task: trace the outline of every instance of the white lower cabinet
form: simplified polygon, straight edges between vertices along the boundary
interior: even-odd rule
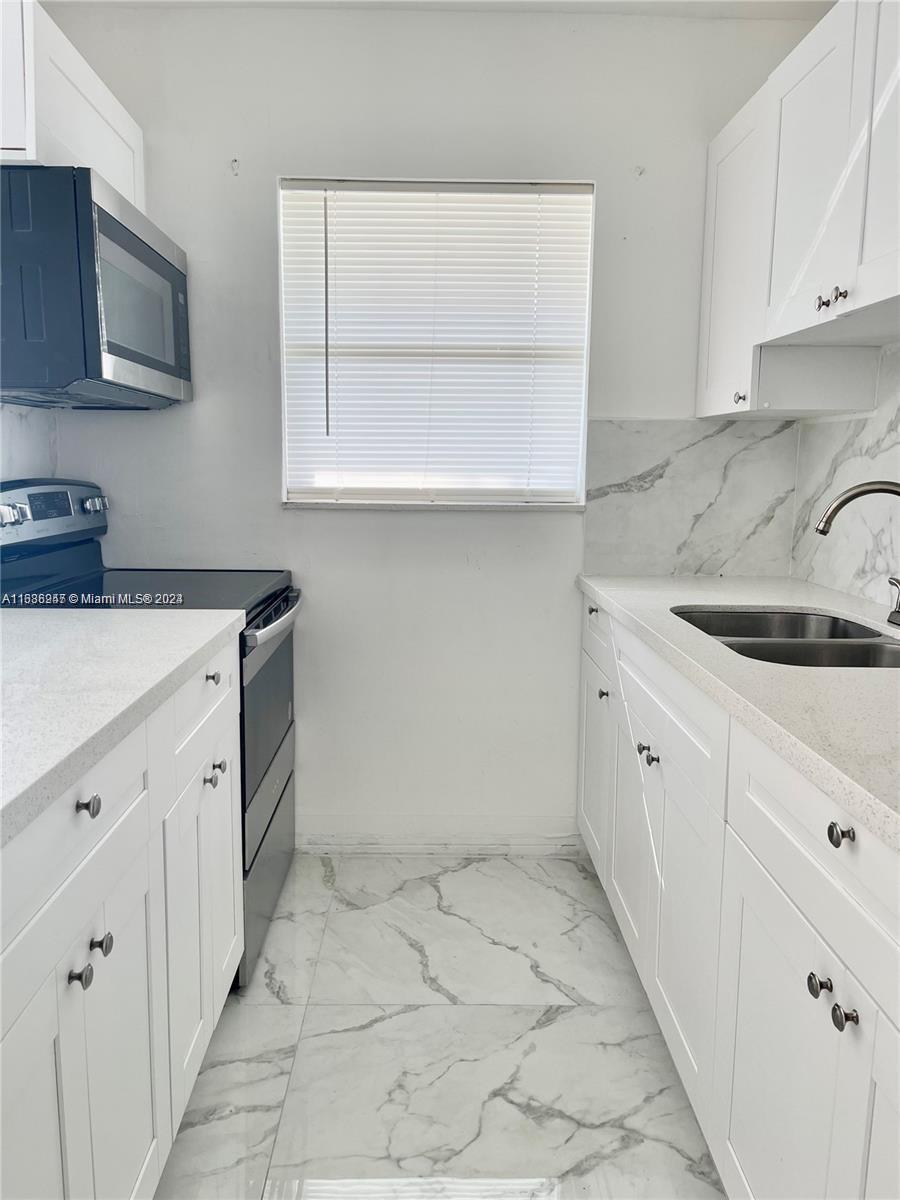
[[[900,1182],[900,856],[864,828],[834,844],[832,826],[846,830],[854,824],[832,800],[760,742],[628,631],[596,614],[593,623],[609,632],[599,641],[586,617],[583,640],[579,824],[616,918],[729,1195],[767,1200],[898,1200]]]
[[[9,924],[0,956],[0,1142],[0,1195],[11,1200],[151,1199],[156,1189],[177,1125],[243,953],[242,873],[237,692],[231,688],[192,734],[206,759],[175,802],[176,752],[173,699],[86,776],[96,809],[89,813],[80,785],[63,795],[50,813],[4,847],[2,869],[8,877],[4,899],[13,913],[34,915]],[[27,863],[46,862],[49,900],[37,906]],[[79,833],[86,840],[83,856],[73,867],[63,851]],[[87,837],[108,810],[115,819],[98,837]],[[232,674],[236,679],[237,649],[232,646]]]
[[[650,861],[650,834],[636,743],[649,736],[635,717],[629,718],[623,706],[616,723],[615,760],[615,786],[611,800],[609,830],[609,878],[607,894],[621,932],[640,975],[644,977],[647,958],[648,896]]]
[[[237,970],[243,950],[240,802],[237,792],[240,766],[237,715],[230,703],[207,719],[213,724],[207,735],[207,755],[163,821],[165,856],[165,902],[169,917],[167,928],[169,970],[169,1030],[172,1119],[175,1128],[181,1118],[216,1023]]]
[[[65,1056],[68,1046],[62,1046],[60,1007],[56,971],[51,973],[0,1043],[0,1086],[2,1090],[2,1155],[0,1159],[0,1194],[20,1200],[45,1200],[49,1197],[90,1195],[92,1188],[89,1128],[80,1130],[83,1139],[79,1145],[76,1132],[63,1120],[63,1104],[75,1114],[87,1113],[87,1081],[85,1073],[64,1074]]]
[[[608,863],[606,851],[612,799],[615,787],[616,757],[616,731],[615,706],[621,703],[617,687],[587,654],[583,652],[582,662],[578,818],[579,828],[594,860],[602,883],[606,886],[608,881]]]
[[[806,920],[730,829],[727,834],[720,953],[715,1114],[717,1161],[728,1195],[821,1200],[827,1195],[829,1147],[840,1041],[830,1020],[830,1005],[839,980],[839,964]],[[813,998],[806,983],[811,972],[824,983],[818,999]]]
[[[664,756],[657,769],[661,808],[658,832],[654,834],[655,855],[651,872],[647,939],[651,954],[645,985],[689,1096],[701,1120],[711,1108],[720,901],[725,824],[706,797],[691,784],[680,768]]]

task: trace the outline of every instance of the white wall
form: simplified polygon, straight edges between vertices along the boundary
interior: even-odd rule
[[[43,409],[12,404],[0,404],[0,480],[56,475],[57,461],[57,421],[55,412]]]
[[[65,414],[60,417],[60,472],[101,479],[114,501],[106,559],[120,564],[289,565],[308,596],[297,642],[300,828],[319,843],[340,836],[487,843],[508,836],[521,844],[573,834],[579,603],[571,581],[581,566],[583,528],[580,514],[296,512],[280,507],[280,428],[274,183],[278,175],[595,180],[598,185],[591,384],[593,416],[688,416],[693,406],[705,144],[808,28],[806,23],[709,21],[535,13],[302,11],[287,7],[101,5],[49,5],[52,15],[144,128],[150,214],[189,252],[196,401],[180,409],[152,414]]]

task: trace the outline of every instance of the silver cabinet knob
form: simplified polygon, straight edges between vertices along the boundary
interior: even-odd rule
[[[860,1022],[858,1011],[856,1009],[848,1010],[843,1009],[837,1002],[832,1007],[831,1013],[832,1021],[835,1027],[839,1032],[843,1032],[846,1028],[847,1024],[851,1023],[858,1026]]]
[[[733,396],[733,404],[738,405],[746,401],[747,397],[746,393],[741,393],[736,391]]]
[[[827,828],[827,834],[830,844],[835,848],[840,848],[845,839],[851,842],[855,842],[856,835],[855,830],[852,826],[842,830],[837,822],[832,821]]]
[[[602,689],[598,689],[598,699],[602,700],[609,697],[609,691],[601,688]]]
[[[214,672],[205,674],[205,680],[208,681],[213,682],[214,685],[218,686],[221,680],[221,674],[218,670]]]
[[[839,286],[834,286],[831,296],[831,302],[836,304],[839,300],[846,299],[848,295],[848,289],[840,289]]]
[[[219,761],[212,763],[213,771],[217,771],[224,775],[227,771],[227,762],[224,758]]]
[[[593,615],[597,614],[599,610],[597,606],[593,606],[589,605],[587,610],[589,615]]]
[[[219,777],[215,771],[215,769],[210,777],[203,776],[203,783],[214,788],[218,787]]]
[[[655,763],[659,763],[660,759],[658,755],[653,755],[651,751],[651,746],[638,741],[636,749],[639,755],[645,755],[646,766],[651,766]]]
[[[102,801],[99,794],[95,793],[87,800],[80,800],[76,802],[75,809],[76,813],[86,811],[91,819],[95,819],[99,816],[102,806]]]
[[[831,299],[824,298],[821,294],[816,296],[815,305],[815,310],[818,312],[825,308],[829,307],[831,303]]]
[[[823,991],[833,992],[833,984],[831,978],[820,979],[815,972],[810,972],[807,978],[807,987],[810,994],[814,999],[818,999]]]
[[[92,964],[88,963],[79,971],[70,970],[68,974],[68,984],[79,983],[83,990],[87,990],[92,984],[94,976],[94,970]]]
[[[99,949],[104,958],[108,957],[112,952],[114,945],[114,939],[111,932],[106,932],[102,937],[90,939],[89,947],[91,951]]]

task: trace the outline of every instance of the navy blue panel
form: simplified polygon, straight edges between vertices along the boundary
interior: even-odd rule
[[[0,216],[0,328],[3,343],[0,358],[0,386],[6,388],[64,387],[85,375],[81,283],[76,226],[74,175],[72,168],[41,168],[5,166],[0,169],[0,191],[3,195]]]

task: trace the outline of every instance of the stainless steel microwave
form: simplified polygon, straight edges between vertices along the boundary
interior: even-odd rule
[[[2,222],[0,230],[2,357],[0,361],[0,400],[34,405],[81,408],[148,409],[192,399],[187,286],[187,260],[183,251],[95,172],[87,168],[3,166],[2,170]]]

